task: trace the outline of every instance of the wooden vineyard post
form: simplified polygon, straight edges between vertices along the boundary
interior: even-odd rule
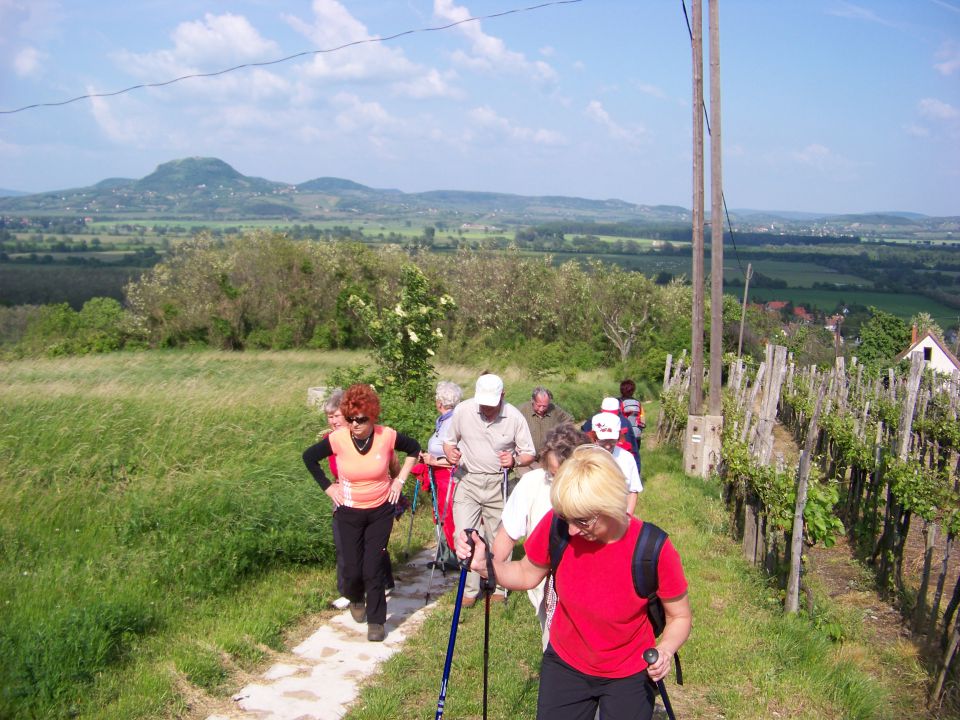
[[[816,441],[818,424],[824,398],[823,383],[818,388],[814,412],[811,418],[800,459],[798,475],[795,509],[791,541],[790,566],[785,607],[787,613],[797,613],[799,608],[799,592],[802,557],[804,524],[803,520],[807,497],[808,484],[813,452]]]
[[[781,388],[786,372],[786,359],[787,349],[783,346],[768,346],[766,359],[769,366],[768,376],[769,380],[764,387],[756,434],[751,449],[759,465],[765,466],[769,464],[772,456],[773,442],[773,428],[776,423],[777,408],[779,401]]]

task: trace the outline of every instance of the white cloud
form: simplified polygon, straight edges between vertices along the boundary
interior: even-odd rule
[[[919,111],[922,116],[935,120],[948,121],[957,119],[960,115],[960,111],[951,105],[942,101],[932,98],[925,98],[919,101]]]
[[[938,52],[937,58],[942,61],[937,63],[933,66],[939,73],[945,76],[951,76],[960,69],[960,49],[955,43],[949,42],[944,44]]]
[[[616,122],[599,100],[591,100],[585,110],[586,116],[606,129],[610,137],[615,140],[629,143],[634,145],[639,144],[646,134],[646,130],[641,126],[626,127]]]
[[[14,58],[14,68],[17,74],[22,77],[26,77],[37,74],[40,69],[40,64],[45,55],[39,52],[36,48],[28,46],[19,51]]]
[[[332,100],[332,104],[337,110],[335,121],[337,127],[346,132],[362,131],[380,134],[397,128],[401,125],[398,120],[391,116],[380,103],[376,102],[363,101],[355,94],[343,92],[336,95]]]
[[[931,136],[928,128],[914,124],[910,124],[903,127],[906,134],[913,137],[923,138]]]
[[[310,40],[317,50],[332,50],[354,42],[359,44],[333,52],[316,53],[307,63],[300,66],[303,82],[309,87],[325,82],[341,82],[392,83],[391,89],[395,94],[420,99],[430,97],[459,97],[460,91],[453,85],[456,75],[420,65],[409,60],[402,49],[390,47],[376,41],[376,37],[337,0],[314,0],[312,7],[314,17],[310,23],[293,16],[284,16],[287,23]]]
[[[848,2],[841,2],[837,8],[827,10],[827,14],[854,20],[870,22],[890,27],[896,27],[895,23],[890,22],[879,16],[873,10]]]
[[[171,35],[174,47],[146,53],[119,53],[116,60],[128,71],[147,82],[164,82],[180,76],[218,71],[231,66],[276,59],[280,51],[275,43],[261,36],[245,17],[232,14],[215,15],[208,13],[200,20],[180,23]],[[290,92],[290,84],[278,75],[263,68],[238,70],[211,78],[186,81],[177,85],[178,92],[210,99],[221,99],[238,93],[249,99],[260,99]]]
[[[946,9],[951,11],[955,13],[960,13],[960,7],[957,6],[943,0],[930,0],[935,4]]]
[[[557,74],[549,64],[539,60],[531,61],[522,53],[509,50],[501,39],[483,32],[479,20],[458,25],[456,29],[470,41],[470,53],[458,49],[452,56],[454,62],[478,71],[517,74],[525,75],[537,82],[552,83],[557,80]],[[455,5],[452,0],[434,0],[434,14],[446,22],[461,22],[471,17],[469,8]]]
[[[134,144],[145,141],[149,134],[135,119],[136,115],[126,112],[121,114],[122,119],[114,114],[113,107],[116,102],[116,98],[108,98],[91,97],[89,107],[96,122],[102,133],[112,142],[123,145]],[[97,93],[95,89],[88,87],[87,93]]]
[[[559,146],[567,144],[567,139],[562,133],[544,128],[529,128],[513,124],[506,118],[499,115],[491,108],[487,106],[480,106],[469,111],[468,118],[475,129],[488,132],[510,140],[542,146]]]
[[[191,72],[207,72],[219,70],[228,65],[273,59],[279,52],[275,43],[262,37],[245,17],[228,13],[219,16],[207,12],[201,20],[180,23],[171,35],[173,48],[143,54],[125,53],[121,57],[136,74],[156,80],[167,80],[169,76]]]
[[[642,83],[638,83],[634,86],[642,93],[659,99],[666,99],[667,95],[661,87],[655,85]]]
[[[798,151],[793,152],[792,156],[794,160],[801,164],[823,169],[831,162],[833,155],[829,148],[820,144],[813,143]]]
[[[464,94],[461,90],[450,82],[457,77],[453,71],[442,73],[435,69],[430,69],[424,73],[407,81],[401,81],[394,84],[393,89],[397,94],[407,97],[418,99],[423,99],[433,97],[463,98]]]

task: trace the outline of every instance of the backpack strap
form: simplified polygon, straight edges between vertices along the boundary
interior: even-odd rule
[[[658,591],[658,564],[661,551],[668,536],[662,529],[650,522],[644,521],[636,544],[633,559],[633,580],[636,591],[639,596],[649,600]]]
[[[637,594],[648,601],[647,612],[656,638],[661,634],[665,626],[666,620],[662,602],[657,594],[658,588],[658,565],[661,552],[668,537],[667,533],[654,524],[644,521],[634,550],[632,570],[634,586]],[[679,654],[674,654],[678,684],[683,685],[682,671]]]
[[[567,523],[562,520],[558,515],[554,514],[551,524],[548,543],[551,572],[555,574],[560,561],[566,548],[569,543],[569,529]]]

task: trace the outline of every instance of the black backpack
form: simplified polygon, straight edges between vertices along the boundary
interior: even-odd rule
[[[650,522],[644,522],[635,546],[632,563],[632,575],[634,587],[638,596],[647,600],[647,612],[655,637],[659,637],[665,626],[665,615],[662,602],[657,594],[658,588],[658,564],[661,551],[668,536],[662,529]],[[549,548],[551,572],[555,574],[570,539],[568,525],[557,515],[553,515],[549,537]],[[682,672],[679,654],[674,655],[678,685],[683,685]]]

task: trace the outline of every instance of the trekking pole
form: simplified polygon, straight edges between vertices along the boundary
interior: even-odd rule
[[[502,490],[502,494],[504,505],[505,505],[507,501],[508,479],[509,469],[505,467],[503,469]]]
[[[470,547],[470,555],[459,563],[460,567],[460,574],[458,587],[452,619],[447,651],[444,667],[435,720],[441,720],[443,716],[448,685],[460,614],[468,569],[470,567],[475,549],[475,544],[472,538],[473,529],[467,529],[466,534],[468,543]]]
[[[408,534],[404,556],[405,561],[409,559],[409,552],[411,543],[413,526],[414,516],[416,510],[420,484],[418,479],[414,484],[414,492],[410,514],[410,522],[408,530]]]
[[[483,695],[482,714],[483,720],[487,720],[488,677],[489,657],[489,637],[491,596],[496,590],[496,578],[493,566],[493,555],[486,546],[487,578],[481,580],[481,590],[485,596],[485,613],[483,659]]]
[[[425,598],[425,604],[429,603],[434,575],[436,568],[440,561],[441,548],[439,519],[438,510],[437,489],[434,471],[432,467],[428,467],[428,473],[432,502],[433,517],[435,526],[435,531],[437,542],[437,548],[433,562],[429,564],[432,567]]]
[[[676,720],[669,698],[664,681],[662,679],[655,682],[663,701],[665,709],[670,720]],[[643,652],[643,659],[650,665],[656,662],[660,656],[658,652],[655,648],[651,648]]]

